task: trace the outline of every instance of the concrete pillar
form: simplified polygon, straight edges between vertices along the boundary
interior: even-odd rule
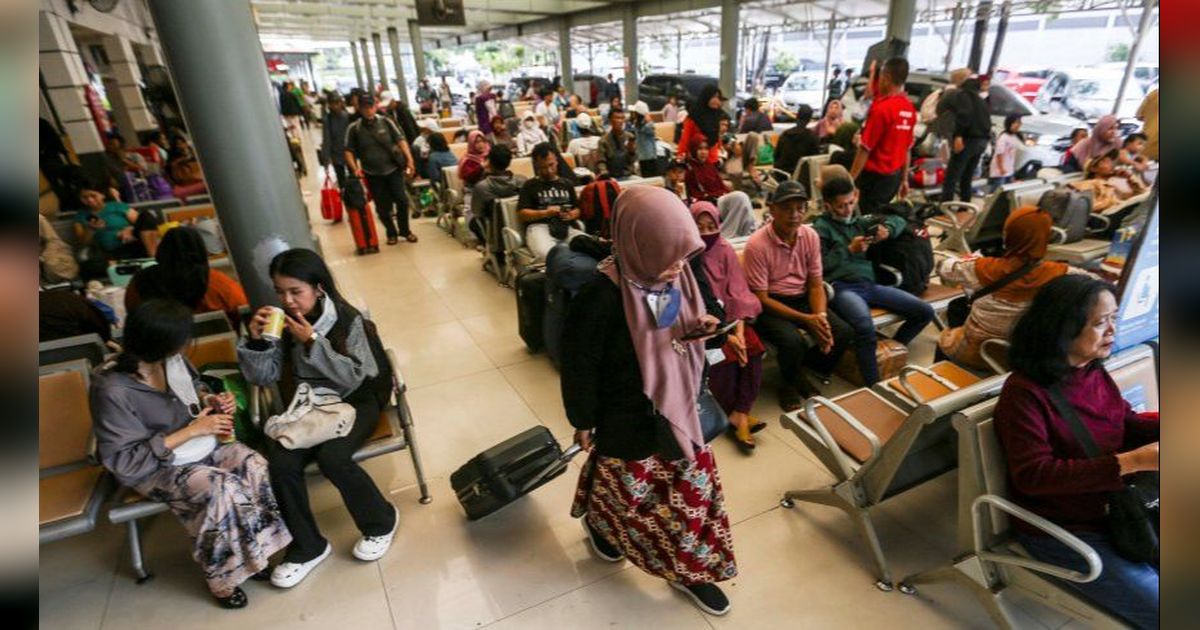
[[[682,73],[682,54],[683,40],[681,31],[677,31],[676,36],[676,51],[677,73]]]
[[[94,178],[104,177],[107,173],[104,157],[104,143],[85,98],[85,87],[88,82],[82,59],[66,20],[52,12],[40,11],[39,16],[39,69],[49,103],[55,111],[63,129],[87,174]]]
[[[913,26],[916,14],[916,0],[889,0],[887,19],[887,28],[885,34],[886,38],[896,38],[911,43]]]
[[[266,270],[275,254],[292,247],[315,248],[301,192],[294,174],[280,117],[271,96],[272,90],[248,0],[148,0],[148,6],[161,38],[171,74],[235,267],[253,305],[278,303]],[[214,77],[220,77],[220,89],[214,89]]]
[[[627,108],[638,100],[638,49],[637,20],[635,5],[631,3],[626,5],[623,12],[623,51],[625,70],[625,92],[624,101]]]
[[[1111,114],[1116,115],[1122,103],[1135,67],[1142,42],[1150,24],[1154,9],[1158,4],[1158,0],[1143,0],[1142,14],[1139,23],[1138,29],[1129,51],[1129,55],[1125,70]]]
[[[720,40],[720,58],[719,87],[723,95],[733,101],[736,90],[736,73],[738,53],[738,27],[739,7],[738,0],[722,0],[721,7]]]
[[[386,65],[384,61],[382,46],[382,36],[378,33],[373,33],[372,38],[375,54],[377,68],[379,76],[379,83],[383,85],[385,90],[389,88],[387,76]]]
[[[946,54],[944,58],[943,71],[948,73],[952,62],[962,24],[965,14],[965,10],[961,1],[956,4],[953,13],[953,18],[949,40]]]
[[[828,30],[826,42],[826,49],[823,79],[821,84],[825,94],[822,100],[822,107],[821,112],[824,113],[824,101],[828,100],[829,96],[829,92],[828,88],[830,81],[830,76],[832,54],[832,50],[837,21],[837,14],[831,12],[828,24]]]
[[[561,83],[569,92],[573,91],[574,82],[573,79],[573,66],[570,36],[571,29],[569,16],[564,16],[559,19],[558,31],[559,47],[559,58]]]
[[[127,143],[133,146],[140,144],[139,139],[141,133],[157,129],[157,122],[149,111],[141,90],[141,74],[130,41],[116,35],[103,37],[103,46],[109,59],[116,90],[109,89],[108,94],[116,119],[116,123]]]
[[[402,61],[401,51],[398,30],[396,27],[387,27],[387,33],[395,71],[397,88],[397,96],[402,103],[408,104],[409,100]]]
[[[363,64],[366,76],[368,92],[374,94],[377,86],[370,61],[370,54],[366,38],[360,38],[359,42],[359,46],[361,54],[361,60]]]
[[[992,7],[992,0],[981,0],[977,8],[972,41],[967,65],[974,72],[978,73],[981,67],[983,51],[986,41],[987,29]]]
[[[1002,51],[1011,12],[1011,0],[1005,0],[1001,8],[1001,13],[999,18],[995,41],[993,45],[987,71],[990,74],[994,72],[998,65],[999,58]]]
[[[409,33],[413,56],[416,76],[417,85],[426,80],[426,66],[420,26],[416,20],[412,20],[408,22],[409,29]]]
[[[357,44],[352,38],[349,42],[354,68],[356,81],[359,88],[364,88],[364,78],[362,69],[362,65],[360,61],[359,52]]]

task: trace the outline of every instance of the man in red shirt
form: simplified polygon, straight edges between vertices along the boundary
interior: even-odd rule
[[[905,59],[896,57],[885,61],[861,136],[860,146],[850,172],[860,191],[859,206],[863,214],[872,214],[881,206],[888,203],[899,193],[902,198],[908,196],[907,176],[917,114],[904,89],[910,67]]]

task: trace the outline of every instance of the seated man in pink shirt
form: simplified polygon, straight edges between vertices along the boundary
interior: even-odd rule
[[[813,228],[802,223],[808,195],[803,185],[794,181],[786,181],[779,185],[769,201],[770,212],[773,220],[757,230],[748,240],[744,254],[744,265],[749,288],[763,304],[763,312],[754,324],[759,336],[778,350],[778,360],[784,383],[780,391],[780,404],[786,412],[799,409],[805,397],[817,393],[800,372],[802,361],[824,378],[831,373],[843,351],[854,339],[853,327],[827,309],[827,297],[823,286],[820,238]],[[801,328],[809,334],[801,335]]]

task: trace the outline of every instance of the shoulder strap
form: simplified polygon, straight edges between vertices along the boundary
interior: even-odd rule
[[[1058,412],[1067,422],[1076,438],[1080,443],[1089,458],[1095,458],[1101,455],[1091,433],[1083,423],[1073,405],[1066,399],[1058,385],[1056,384],[1046,389],[1052,403]]]
[[[969,298],[971,303],[989,294],[999,290],[1033,270],[1041,261],[1031,260],[1021,267],[995,281],[990,284],[983,287]]]

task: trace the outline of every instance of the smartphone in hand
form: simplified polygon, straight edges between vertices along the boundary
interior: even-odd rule
[[[719,335],[725,334],[733,330],[739,324],[737,319],[732,321],[719,324],[716,329],[710,332],[702,329],[687,334],[680,338],[681,341],[691,341]]]

